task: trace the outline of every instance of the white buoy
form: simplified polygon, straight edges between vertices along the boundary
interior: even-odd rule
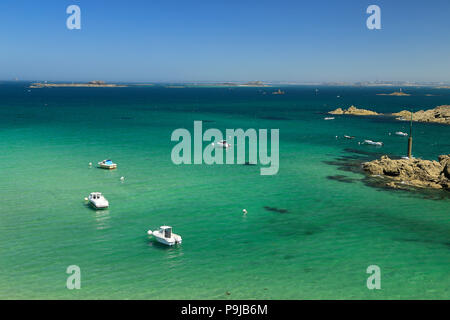
[[[83,199],[86,201],[88,201],[88,198],[86,197]]]
[[[89,162],[89,166],[92,166],[92,162]]]
[[[245,209],[243,209],[243,213],[246,214],[247,214],[247,210]]]
[[[148,230],[147,233],[148,235],[152,235],[152,231],[150,230]]]
[[[122,176],[120,179],[120,181],[122,181],[123,182],[125,178]]]

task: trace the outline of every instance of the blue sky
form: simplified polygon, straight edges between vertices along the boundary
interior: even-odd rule
[[[47,80],[76,81],[98,79],[109,81],[241,81],[255,80],[276,81],[362,81],[371,80],[450,81],[450,0],[423,1],[415,0],[369,0],[317,0],[313,1],[217,0],[200,1],[194,0],[131,0],[127,1],[107,0],[0,0],[0,79]],[[67,30],[66,25],[66,9],[71,3],[81,7],[82,30]],[[371,3],[381,7],[382,30],[368,30],[366,26],[366,9]]]

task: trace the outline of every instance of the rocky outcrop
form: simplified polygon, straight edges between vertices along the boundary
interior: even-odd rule
[[[413,121],[422,122],[428,122],[446,124],[450,125],[450,105],[443,105],[437,107],[433,109],[425,110],[421,110],[413,113]],[[406,110],[397,113],[387,114],[378,113],[370,110],[363,109],[359,109],[351,105],[347,110],[340,108],[338,108],[327,113],[337,115],[359,115],[363,116],[372,115],[381,116],[383,115],[388,116],[392,116],[396,117],[396,120],[409,121],[411,118],[411,112]]]
[[[434,161],[411,158],[412,159],[391,159],[387,156],[383,156],[378,160],[363,163],[362,168],[372,175],[387,177],[389,180],[385,185],[395,188],[403,188],[410,186],[425,188],[444,189],[450,191],[450,155],[440,155],[439,161]]]
[[[363,109],[359,109],[355,107],[352,104],[352,106],[347,109],[347,110],[340,108],[337,109],[329,112],[329,114],[340,115],[344,115],[342,114],[349,115],[363,115],[361,116],[370,115],[382,115],[378,113],[370,110]]]
[[[450,155],[442,155],[440,156],[439,157],[439,161],[444,168],[443,170],[444,176],[448,179],[450,179]]]
[[[426,110],[426,111],[422,110],[412,113],[413,121],[424,122],[433,122],[437,123],[450,124],[450,105],[443,105],[437,107],[433,109]],[[411,112],[406,110],[397,113],[393,113],[392,116],[396,116],[398,120],[411,120]]]
[[[410,94],[405,93],[401,91],[397,91],[399,92],[393,92],[389,94],[381,93],[376,95],[385,96],[410,96]]]

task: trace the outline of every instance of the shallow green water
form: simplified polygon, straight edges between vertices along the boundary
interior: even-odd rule
[[[408,124],[387,118],[364,118],[338,117],[333,121],[323,121],[324,112],[352,104],[382,112],[394,112],[408,107],[427,108],[450,103],[450,89],[410,89],[411,97],[376,96],[381,92],[393,92],[392,88],[369,88],[321,87],[316,95],[314,87],[285,87],[286,95],[270,95],[270,88],[166,88],[162,86],[119,88],[61,88],[28,90],[25,83],[0,83],[0,298],[126,299],[339,299],[450,298],[450,199],[438,191],[429,198],[416,194],[372,188],[362,182],[363,175],[342,170],[330,163],[341,157],[366,157],[357,152],[371,152],[368,157],[375,157],[378,152],[403,156],[407,140],[387,133],[408,130]],[[193,120],[204,120],[203,128],[280,128],[280,170],[276,176],[260,176],[258,166],[228,165],[173,165],[170,156],[174,142],[170,141],[171,132],[177,128],[193,129]],[[439,154],[450,153],[450,126],[415,124],[414,153],[416,157],[436,159]],[[182,247],[166,248],[148,240],[146,231],[164,224],[170,224],[183,238]],[[93,191],[102,191],[111,203],[109,211],[95,211],[85,206],[83,198]],[[81,290],[67,290],[65,270],[70,264],[81,267]],[[381,267],[381,290],[368,290],[366,268],[374,264]],[[114,172],[87,166],[109,157],[120,165]],[[356,144],[365,138],[384,141],[385,147],[375,148]],[[357,136],[355,140],[335,139],[345,134]],[[332,178],[340,175],[350,178],[344,182]],[[249,210],[243,217],[242,208]]]

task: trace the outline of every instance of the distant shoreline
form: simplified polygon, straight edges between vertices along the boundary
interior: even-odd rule
[[[128,85],[110,84],[108,84],[100,82],[91,82],[87,83],[33,83],[28,87],[35,89],[33,88],[60,87],[97,87],[95,88],[104,87],[128,87]]]
[[[377,88],[402,87],[440,89],[450,89],[450,85],[442,84],[416,84],[412,83],[404,84],[390,84],[386,83],[382,84],[364,83],[346,83],[320,82],[316,83],[290,82],[264,82],[260,81],[240,82],[159,82],[149,83],[135,82],[106,83],[102,81],[78,82],[61,82],[57,81],[48,83],[44,82],[32,82],[29,88],[62,87],[88,87],[92,88],[97,87],[120,87],[143,86],[156,86],[160,85],[168,87],[252,87],[257,87],[255,88],[268,87],[298,86],[331,87],[342,87]],[[410,96],[411,94],[400,91],[389,93],[377,93],[378,96]]]

